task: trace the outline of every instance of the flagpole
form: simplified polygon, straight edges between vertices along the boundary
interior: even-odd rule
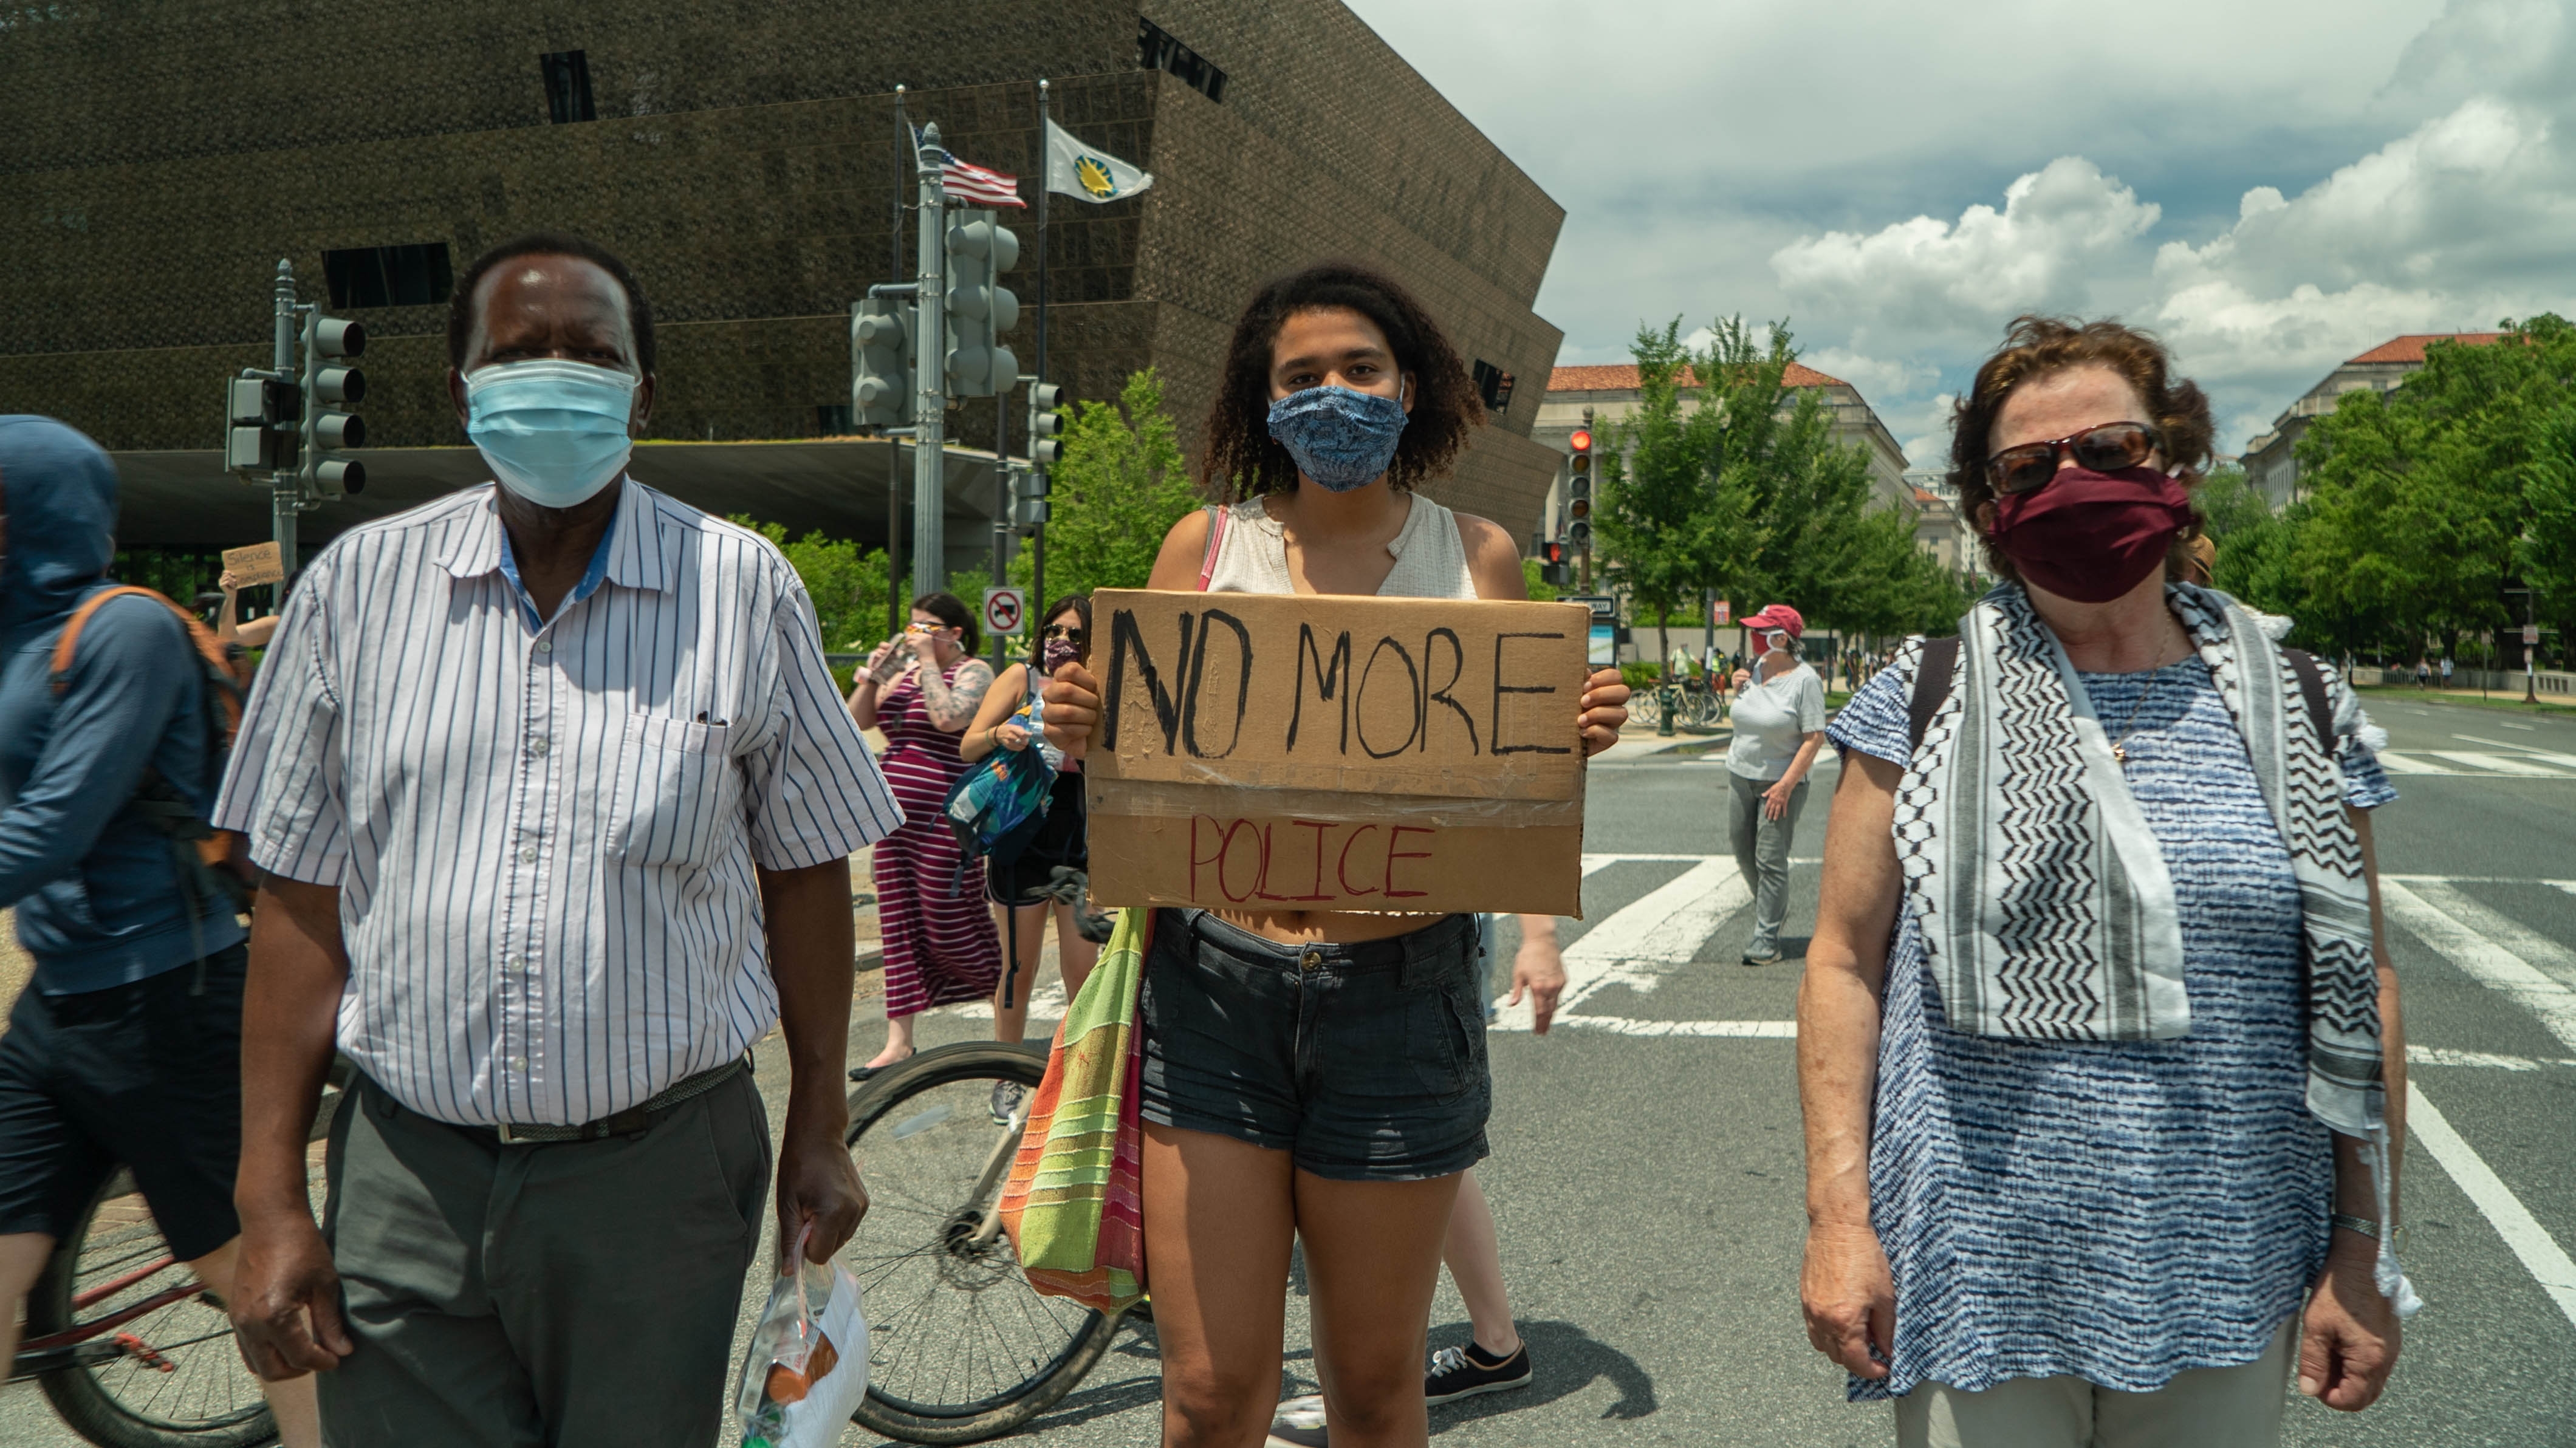
[[[888,576],[888,638],[901,638],[907,616],[903,559],[902,508],[906,482],[901,440],[889,435],[889,478],[886,557]],[[904,188],[912,179],[909,167],[892,192],[890,247],[888,282],[895,283],[903,276]],[[894,88],[899,132],[905,144],[898,154],[911,156],[912,134],[906,109],[906,86],[899,84]]]
[[[1039,251],[1033,373],[1042,385],[1048,378],[1047,347],[1050,248],[1048,226],[1049,198],[1051,194],[1052,156],[1049,107],[1051,83],[1042,76],[1036,84],[1039,121],[1036,156],[1039,185],[1036,231]],[[1045,522],[1032,524],[1032,580],[1030,608],[1038,611],[1049,606],[1045,588]],[[1029,440],[1034,467],[1036,438],[1033,431]]]

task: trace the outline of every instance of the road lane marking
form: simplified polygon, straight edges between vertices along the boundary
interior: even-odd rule
[[[2506,741],[2496,741],[2479,737],[2454,733],[2452,738],[2466,742],[2514,751],[2524,757],[2571,769],[2576,769],[2576,756],[2535,748],[2529,745]],[[2504,727],[2526,728],[2530,726],[2508,725]]]
[[[1750,894],[1730,857],[1705,857],[1671,881],[1610,915],[1561,952],[1567,981],[1557,1010],[1569,1013],[1586,998],[1613,983],[1649,992],[1666,976],[1688,962],[1727,917],[1750,902]],[[1494,1027],[1504,1030],[1531,1030],[1533,1002],[1526,998],[1518,1006],[1502,1004]]]
[[[2576,991],[2576,952],[2533,932],[2519,922],[2471,898],[2450,881],[2426,881],[2412,887],[2424,901],[2558,981],[2563,986]]]
[[[2536,1058],[2411,1045],[2406,1048],[2409,1065],[2495,1069],[2513,1072],[2532,1072],[2547,1068],[2576,1067],[2576,1058]]]
[[[2495,773],[2518,777],[2567,778],[2563,772],[2536,765],[2517,757],[2487,752],[2434,750],[2430,752],[2435,756]]]
[[[2455,1130],[2414,1082],[2409,1081],[2406,1126],[2409,1136],[2423,1144],[2477,1207],[2571,1323],[2576,1326],[2576,1265],[2479,1155]]]
[[[2566,1045],[2576,1050],[2576,993],[2505,947],[2494,942],[2427,901],[2407,884],[2383,877],[2380,887],[2385,912],[2476,980],[2523,1005]]]
[[[1576,1014],[1556,1016],[1555,1026],[1609,1031],[1629,1036],[1652,1037],[1686,1036],[1712,1038],[1767,1039],[1795,1039],[1796,1023],[1792,1020],[1670,1021]]]
[[[2434,775],[2451,775],[2465,772],[2427,764],[2402,752],[2393,750],[2381,750],[2376,752],[2375,758],[2386,772],[2403,775],[2429,774]]]

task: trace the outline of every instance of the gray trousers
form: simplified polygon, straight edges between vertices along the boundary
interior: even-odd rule
[[[740,1294],[763,1235],[771,1156],[764,1109],[750,1072],[663,1111],[644,1134],[584,1143],[503,1145],[491,1129],[454,1126],[408,1111],[362,1077],[334,1117],[327,1150],[329,1195],[322,1229],[340,1275],[354,1353],[317,1379],[324,1439],[335,1448],[575,1448],[714,1444],[722,1424]]]
[[[1790,845],[1811,782],[1803,778],[1792,790],[1784,817],[1775,821],[1764,817],[1763,794],[1772,784],[1729,773],[1732,790],[1730,814],[1731,843],[1741,876],[1753,890],[1755,899],[1755,928],[1745,953],[1758,957],[1774,952],[1785,915]]]

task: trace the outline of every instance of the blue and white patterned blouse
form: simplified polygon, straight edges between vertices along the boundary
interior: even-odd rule
[[[2325,1258],[2332,1179],[2330,1133],[2305,1108],[2307,1038],[2299,897],[2286,848],[2260,795],[2243,742],[2203,663],[2196,657],[2150,673],[2080,676],[2115,739],[2137,709],[2126,776],[2171,871],[2181,917],[2192,1025],[2187,1038],[2152,1042],[2046,1042],[1973,1035],[1948,1029],[1912,907],[1903,910],[1888,959],[1870,1171],[1873,1223],[1889,1257],[1896,1291],[1895,1347],[1888,1378],[1849,1383],[1853,1400],[1901,1396],[1927,1380],[1978,1392],[2009,1378],[2072,1375],[2115,1390],[2152,1391],[2183,1370],[2252,1362],[2302,1300]],[[1916,645],[1852,698],[1828,731],[1836,746],[1904,764]],[[2350,804],[2371,808],[2396,798],[2370,749],[2355,741],[2341,754]]]

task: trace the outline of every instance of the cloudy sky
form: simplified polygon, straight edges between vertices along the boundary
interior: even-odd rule
[[[1946,453],[1948,400],[2018,312],[2112,315],[2155,328],[2216,399],[2222,451],[2233,452],[2340,360],[2401,332],[2480,329],[2543,310],[2576,316],[2576,0],[2164,0],[2158,5],[1995,0],[1973,6],[1849,0],[1827,8],[1736,0],[1349,0],[1366,20],[1568,210],[1538,310],[1567,333],[1560,363],[1621,361],[1640,323],[1787,318],[1809,363],[1858,384],[1921,467]]]

